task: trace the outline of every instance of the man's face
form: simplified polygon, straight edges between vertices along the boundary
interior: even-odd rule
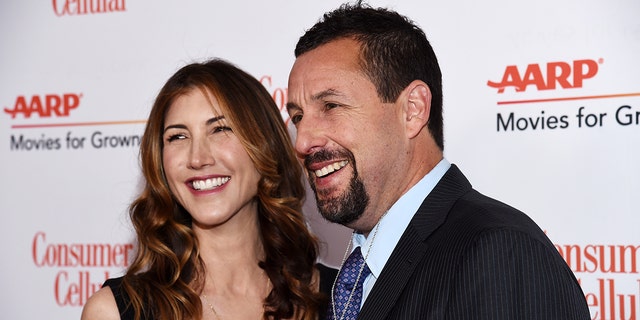
[[[323,45],[300,56],[296,60],[290,74],[288,89],[288,113],[297,130],[295,149],[307,170],[311,186],[315,192],[319,211],[329,221],[340,223],[361,231],[369,231],[383,212],[389,208],[395,199],[389,199],[387,188],[397,185],[394,163],[403,150],[403,133],[401,108],[394,103],[383,103],[378,96],[374,85],[362,71],[358,62],[360,58],[360,44],[353,39],[338,39]]]

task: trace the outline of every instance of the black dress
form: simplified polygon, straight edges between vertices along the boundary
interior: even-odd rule
[[[121,320],[134,320],[134,310],[130,306],[130,299],[126,292],[121,287],[123,277],[119,277],[117,278],[112,278],[105,281],[102,287],[110,287],[114,295],[118,308],[120,314]],[[327,297],[331,297],[331,291],[334,279],[337,275],[338,270],[318,263],[316,266],[320,274],[320,291],[324,293]],[[320,315],[319,319],[324,319],[327,306],[325,305],[320,307]],[[143,314],[141,320],[152,320],[153,316],[150,314]]]

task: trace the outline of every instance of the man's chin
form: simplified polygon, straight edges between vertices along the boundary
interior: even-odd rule
[[[346,212],[330,210],[320,207],[318,209],[320,213],[324,218],[326,220],[330,222],[340,224],[345,226],[350,224],[356,221],[360,216],[359,214],[355,214],[350,212]]]
[[[363,214],[369,202],[369,197],[362,182],[355,176],[346,188],[340,188],[336,187],[316,189],[315,191],[317,208],[321,215],[328,221],[344,225],[350,225],[357,221]]]

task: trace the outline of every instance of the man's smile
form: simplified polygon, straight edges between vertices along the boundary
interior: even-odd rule
[[[335,162],[325,166],[317,170],[314,170],[316,177],[321,178],[328,175],[329,174],[341,169],[347,165],[349,161],[345,160]]]

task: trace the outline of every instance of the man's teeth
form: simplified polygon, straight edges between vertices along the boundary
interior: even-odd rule
[[[216,177],[218,178],[214,178],[203,180],[197,180],[192,182],[192,185],[194,189],[199,190],[209,190],[219,186],[225,183],[230,180],[230,177]]]
[[[348,163],[347,159],[342,161],[333,163],[315,171],[315,175],[318,177],[322,177],[327,175],[331,173],[344,167]]]

